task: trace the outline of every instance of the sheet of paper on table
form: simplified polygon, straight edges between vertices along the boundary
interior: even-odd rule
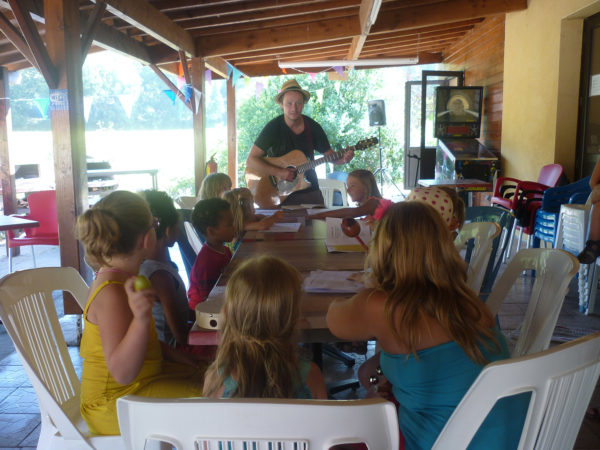
[[[363,248],[355,237],[350,237],[345,235],[341,227],[342,219],[338,218],[326,218],[326,245],[329,252],[365,252],[365,249]],[[360,225],[361,229],[359,236],[366,245],[369,245],[372,235],[370,227],[358,219],[357,222]]]
[[[309,275],[304,281],[303,285],[306,292],[313,293],[355,293],[364,288],[364,283],[348,279],[352,275],[359,274],[363,272],[351,271],[330,271],[319,270],[315,271],[311,271]]]
[[[272,225],[269,229],[265,230],[260,230],[261,233],[270,233],[291,232],[298,232],[301,225],[301,223],[297,222],[279,222]]]

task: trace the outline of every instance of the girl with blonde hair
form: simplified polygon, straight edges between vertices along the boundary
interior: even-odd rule
[[[236,269],[228,281],[225,294],[225,302],[223,310],[224,324],[215,361],[207,371],[204,387],[205,396],[216,398],[244,397],[262,398],[327,398],[323,377],[318,367],[308,360],[299,356],[296,335],[300,318],[301,276],[293,266],[276,257],[266,255],[246,261]]]
[[[327,217],[346,218],[353,218],[367,216],[370,221],[381,219],[385,211],[393,202],[383,198],[377,186],[376,180],[372,172],[362,169],[357,169],[349,174],[346,182],[347,186],[347,193],[358,206],[337,209],[307,216],[310,219],[323,219]]]
[[[145,200],[139,195],[125,191],[115,191],[102,199],[91,208],[78,217],[76,233],[85,250],[86,260],[97,273],[90,286],[87,302],[83,314],[85,324],[80,349],[83,365],[81,381],[81,413],[93,434],[120,435],[117,418],[116,399],[129,394],[153,397],[185,397],[202,395],[201,385],[206,365],[188,353],[180,352],[159,342],[152,314],[156,293],[151,287],[135,290],[134,284],[142,262],[156,245],[156,222]]]
[[[224,192],[232,188],[232,182],[230,177],[227,174],[218,172],[207,175],[203,180],[197,196],[197,201],[213,198],[220,198]]]
[[[366,264],[371,271],[369,288],[346,300],[336,300],[330,306],[326,321],[332,333],[342,339],[352,340],[376,338],[382,350],[379,358],[383,374],[391,383],[393,393],[398,403],[399,426],[409,449],[431,448],[443,426],[485,364],[510,357],[505,340],[485,305],[466,285],[466,266],[455,249],[448,226],[430,205],[419,202],[401,202],[390,207],[376,228]],[[522,398],[515,397],[498,404],[491,412],[471,444],[473,448],[517,448],[527,404]]]
[[[254,206],[254,199],[250,190],[246,188],[236,188],[223,193],[222,198],[227,201],[230,205],[234,220],[234,228],[236,237],[241,240],[244,231],[255,230],[268,230],[275,222],[283,217],[283,212],[279,211],[270,216],[266,216],[261,214],[256,214]]]

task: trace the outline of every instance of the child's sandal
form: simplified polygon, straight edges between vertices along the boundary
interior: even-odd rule
[[[586,242],[586,246],[577,257],[577,258],[581,264],[591,264],[595,262],[598,256],[600,256],[600,241],[594,240],[589,240]]]

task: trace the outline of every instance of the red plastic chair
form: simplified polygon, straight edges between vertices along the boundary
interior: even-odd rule
[[[498,177],[494,190],[494,194],[491,201],[492,206],[498,206],[508,210],[517,218],[511,231],[506,257],[511,254],[512,241],[517,227],[521,229],[517,246],[517,252],[520,248],[522,233],[524,233],[529,236],[530,241],[534,231],[536,211],[541,207],[542,199],[545,190],[557,186],[563,174],[563,167],[559,164],[550,164],[542,167],[537,182],[520,180],[515,178],[507,177]]]
[[[32,246],[33,266],[36,267],[35,255],[33,245],[59,245],[57,209],[56,202],[56,191],[52,190],[32,192],[27,198],[30,213],[28,215],[14,216],[37,221],[40,223],[40,227],[24,229],[24,235],[19,235],[9,229],[6,233],[9,251],[9,273],[12,273],[12,249],[18,247],[29,245]]]

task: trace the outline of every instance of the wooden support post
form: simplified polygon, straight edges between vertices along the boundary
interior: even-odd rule
[[[231,77],[227,81],[227,131],[228,153],[228,174],[232,181],[234,189],[237,186],[237,145],[236,122],[236,109],[235,88]]]
[[[195,190],[196,195],[205,176],[206,154],[206,114],[205,91],[204,83],[205,79],[205,65],[201,57],[196,57],[191,59],[191,80],[194,90],[200,92],[199,106],[195,103],[197,111],[193,111],[194,168]]]
[[[0,182],[2,190],[3,213],[6,215],[17,213],[15,182],[14,177],[11,173],[10,166],[7,124],[7,119],[9,112],[10,104],[9,99],[8,70],[3,67],[0,70]]]
[[[58,89],[50,89],[50,115],[53,140],[59,231],[61,266],[75,267],[82,275],[87,282],[91,282],[92,272],[85,262],[83,252],[74,235],[77,216],[88,208],[85,133],[83,101],[82,58],[80,37],[79,4],[78,0],[44,0],[44,10],[53,12],[46,15],[46,42],[49,54],[54,65],[58,70]],[[65,299],[65,313],[79,313],[80,309],[74,299]]]

